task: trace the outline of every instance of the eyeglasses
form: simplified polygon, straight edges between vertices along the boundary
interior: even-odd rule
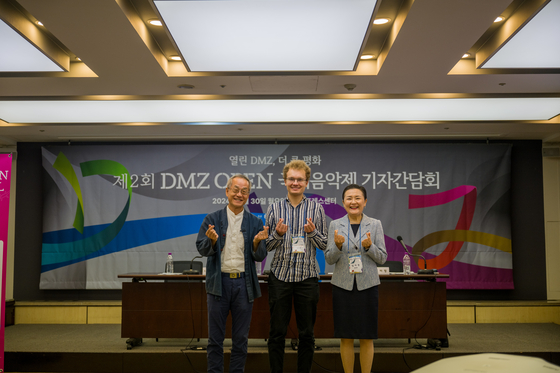
[[[286,180],[291,184],[296,183],[294,182],[301,183],[308,181],[306,179],[298,178],[287,178]]]
[[[249,189],[246,189],[232,188],[231,191],[233,194],[237,194],[240,193],[244,196],[250,195],[249,194]]]

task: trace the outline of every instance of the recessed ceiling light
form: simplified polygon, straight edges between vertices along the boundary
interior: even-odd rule
[[[504,20],[506,18],[502,16],[498,16],[494,21],[496,24],[496,22],[500,22]]]
[[[366,60],[375,58],[375,56],[374,55],[370,55],[366,54],[367,55],[363,55],[360,57],[362,60]]]
[[[38,21],[35,23],[40,26],[44,26],[42,22]]]
[[[332,0],[322,2],[314,0],[284,1],[263,1],[245,0],[223,1],[161,0],[152,0],[163,21],[171,34],[190,71],[351,71],[355,69],[361,47],[370,25],[377,0],[362,0],[358,1]]]
[[[378,18],[373,21],[373,23],[376,25],[380,25],[385,24],[390,22],[392,20],[389,18]]]
[[[2,56],[0,59],[0,71],[5,72],[32,72],[63,71],[63,69],[50,59],[40,50],[5,22],[0,19],[0,49],[2,52]]]
[[[173,55],[169,57],[171,58],[169,59],[177,61],[181,61],[181,57],[177,55]]]
[[[150,19],[149,18],[148,23],[154,26],[162,26],[162,22],[158,19]]]
[[[463,54],[462,58],[467,58],[471,56],[469,53],[464,53],[466,54]]]
[[[560,34],[560,24],[557,17],[560,13],[560,0],[551,0],[527,23],[521,28],[505,43],[483,64],[482,68],[559,68],[560,66]],[[503,26],[507,26],[506,22]]]
[[[18,123],[118,123],[122,122],[163,123],[186,123],[212,122],[217,123],[300,122],[411,121],[478,121],[501,120],[547,120],[558,115],[560,110],[560,97],[542,97],[540,98],[473,98],[451,99],[269,99],[213,100],[94,100],[54,101],[0,101],[0,117],[7,122]]]
[[[81,60],[79,57],[76,57],[77,62],[78,61],[82,61]]]

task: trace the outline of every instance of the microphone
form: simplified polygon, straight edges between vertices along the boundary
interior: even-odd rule
[[[185,270],[181,273],[184,275],[194,275],[199,274],[199,271],[192,268],[194,260],[198,258],[203,258],[203,256],[195,256],[191,261],[190,265],[190,269],[186,270]]]
[[[412,256],[416,256],[422,258],[424,261],[424,269],[418,271],[418,274],[434,274],[436,270],[434,269],[428,270],[427,267],[426,258],[419,254],[412,254],[408,249],[403,240],[401,236],[397,236],[397,240],[400,242],[404,249],[408,254]]]
[[[404,242],[402,237],[401,236],[397,236],[397,239],[401,244],[406,252],[410,255],[412,255],[408,250],[408,249]]]

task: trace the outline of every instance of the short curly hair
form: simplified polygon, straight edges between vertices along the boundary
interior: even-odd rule
[[[298,170],[302,170],[305,171],[306,177],[306,181],[310,181],[310,176],[311,170],[310,168],[304,161],[300,160],[292,160],[292,161],[285,165],[284,169],[283,170],[283,176],[284,180],[287,179],[287,174],[290,169]]]

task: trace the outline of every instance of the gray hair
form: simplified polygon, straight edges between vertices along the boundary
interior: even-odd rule
[[[234,179],[237,178],[241,178],[247,181],[249,186],[249,193],[251,190],[251,182],[248,177],[242,174],[237,174],[233,176],[228,180],[226,188],[230,190]]]

